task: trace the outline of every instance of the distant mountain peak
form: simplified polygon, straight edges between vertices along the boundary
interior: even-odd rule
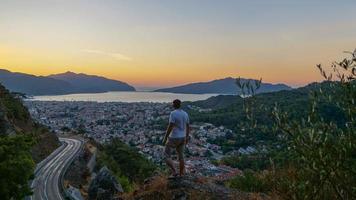
[[[99,78],[109,80],[121,82],[121,81],[109,79],[105,77],[96,75],[92,75],[83,73],[78,73],[70,71],[67,71],[67,72],[55,74],[52,74],[47,77],[49,77],[57,79],[72,78]]]
[[[155,90],[157,92],[170,92],[174,93],[195,94],[202,94],[206,93],[206,94],[210,93],[219,94],[237,94],[239,93],[239,89],[236,84],[236,78],[230,77],[225,77],[227,78],[218,79],[210,81],[204,82],[191,83],[184,85],[168,88],[166,88]],[[257,91],[257,93],[261,93],[278,91],[283,90],[288,90],[292,89],[292,88],[284,84],[283,84],[262,83],[260,88]],[[241,78],[242,81],[252,80],[254,79],[249,79]]]
[[[74,75],[78,73],[76,73],[71,71],[67,71],[64,73],[62,74],[70,75]]]
[[[75,90],[88,92],[98,92],[119,91],[135,91],[135,88],[124,82],[116,80],[109,79],[101,76],[93,75],[89,75],[82,73],[76,73],[68,71],[67,72],[59,74],[54,74],[47,77],[50,77],[59,80],[65,81],[75,86]]]
[[[54,74],[48,75],[52,77],[53,76],[76,76],[81,74],[77,73],[71,71],[67,71],[63,73]]]
[[[5,69],[0,69],[0,82],[12,91],[17,92],[24,93],[30,95],[56,95],[60,94],[83,93],[92,93],[114,91],[135,91],[135,88],[124,82],[108,79],[107,78],[93,75],[88,75],[81,73],[77,73],[69,71],[59,74],[54,74],[47,76],[37,76],[23,73],[13,72],[9,71]]]
[[[4,72],[9,73],[11,71],[4,69],[0,69],[0,72]]]

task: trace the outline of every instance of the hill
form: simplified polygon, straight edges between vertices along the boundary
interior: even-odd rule
[[[289,90],[285,90],[273,92],[260,93],[257,96],[260,102],[260,103],[264,103],[269,102],[271,98],[279,103],[286,101],[292,100],[294,98],[298,98],[296,100],[300,98],[305,99],[307,98],[310,91],[316,89],[321,85],[318,83],[312,83],[307,86]],[[196,101],[192,102],[182,102],[185,108],[193,106],[205,109],[224,109],[222,108],[228,109],[229,107],[238,106],[242,105],[243,101],[243,98],[237,95],[220,95],[214,96],[209,98],[205,100]],[[290,95],[292,98],[289,98]]]
[[[242,102],[243,98],[239,96],[235,95],[217,95],[219,96],[214,96],[209,98],[205,100],[201,100],[192,102],[183,102],[183,107],[190,109],[189,105],[192,106],[194,106],[205,109],[213,109],[224,108],[230,105],[235,104],[238,102]]]
[[[26,107],[22,104],[21,100],[10,93],[5,87],[0,84],[0,137],[19,135],[24,135],[29,137],[34,140],[34,144],[31,149],[32,157],[37,163],[46,157],[55,149],[59,146],[59,142],[57,136],[54,134],[49,132],[47,128],[40,125],[33,121]]]
[[[64,81],[72,85],[74,88],[73,87],[74,92],[82,93],[83,92],[93,93],[97,92],[118,91],[135,91],[135,88],[131,86],[126,83],[120,81],[108,79],[104,77],[92,75],[89,75],[81,73],[75,73],[71,72],[67,71],[69,72],[58,74],[50,75],[47,77],[62,81]]]
[[[22,199],[26,196],[32,193],[28,183],[32,176],[35,168],[35,162],[39,162],[46,157],[59,146],[59,141],[55,134],[49,132],[47,128],[35,123],[31,118],[27,108],[23,106],[21,100],[12,94],[0,84],[0,166],[0,195],[2,199]]]
[[[82,74],[77,74],[72,72],[68,72],[60,74],[56,74],[48,76],[37,76],[23,73],[13,72],[7,71],[9,70],[0,69],[0,82],[8,89],[13,92],[18,92],[23,93],[29,95],[57,95],[77,93],[94,93],[98,92],[119,91],[135,91],[135,88],[131,86],[126,83],[120,81],[112,80],[102,77],[90,75]]]
[[[318,91],[321,87],[324,91],[330,89],[327,82],[320,83],[314,82],[302,87],[288,90],[284,90],[272,92],[268,92],[262,93],[256,95],[259,102],[265,104],[269,102],[272,102],[271,106],[273,106],[273,103],[276,102],[283,105],[288,105],[294,101],[299,99],[303,99],[303,100],[307,99],[311,91]],[[192,102],[182,102],[186,106],[190,105],[195,106],[206,109],[224,109],[222,108],[228,109],[235,106],[240,106],[243,102],[243,98],[237,95],[220,95],[214,96],[209,98],[205,100],[201,100]],[[282,102],[287,102],[286,104]]]
[[[42,76],[36,76],[28,74],[23,73],[11,72],[7,70],[0,69],[0,82],[8,89],[13,92],[18,92],[31,95],[47,95],[62,94],[66,94],[71,92],[70,88],[72,87],[70,84],[64,81]]]
[[[236,79],[234,78],[229,77],[227,78],[215,80],[209,82],[205,82],[193,83],[176,87],[166,88],[155,90],[157,92],[169,92],[173,93],[196,94],[206,94],[210,93],[219,94],[238,94],[239,90],[237,86],[236,85]],[[278,91],[283,90],[288,90],[292,89],[292,88],[284,84],[280,84],[262,83],[261,86],[257,92],[258,93],[262,93]],[[243,81],[247,81],[250,79],[240,79]]]
[[[243,100],[240,96],[224,95],[213,97],[206,100],[193,102],[184,102],[184,104],[188,109],[187,110],[190,114],[192,121],[211,123],[217,126],[225,126],[235,132],[235,135],[229,138],[220,138],[220,141],[213,141],[223,147],[223,152],[227,152],[237,148],[260,144],[274,143],[277,139],[274,134],[264,133],[261,131],[256,129],[256,131],[248,134],[241,130],[241,123],[247,122],[245,111],[243,107]],[[310,104],[310,93],[313,91],[319,91],[320,87],[325,91],[330,90],[329,84],[325,83],[313,83],[304,87],[286,91],[287,90],[282,91],[258,94],[255,97],[255,106],[253,110],[254,115],[259,125],[263,125],[268,127],[272,130],[273,121],[269,115],[273,110],[276,104],[279,105],[280,109],[289,113],[291,119],[301,118],[301,116],[305,116],[308,111]],[[317,111],[326,121],[333,121],[340,125],[345,123],[345,115],[336,107],[325,102],[318,104]],[[200,108],[207,110],[204,112],[200,112]]]

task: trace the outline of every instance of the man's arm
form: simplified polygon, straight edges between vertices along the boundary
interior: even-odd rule
[[[189,141],[190,127],[189,122],[187,125],[186,123],[186,135],[185,142],[187,145]]]
[[[168,137],[170,134],[174,126],[174,124],[173,123],[169,123],[168,127],[167,128],[165,136],[163,142],[164,146],[166,144]]]

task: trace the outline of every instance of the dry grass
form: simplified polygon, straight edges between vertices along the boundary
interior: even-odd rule
[[[151,200],[164,200],[177,199],[202,200],[200,199],[209,200],[231,199],[252,200],[264,200],[271,199],[266,196],[259,194],[250,194],[244,193],[237,191],[230,191],[230,193],[224,195],[219,193],[218,190],[211,190],[207,188],[218,187],[213,180],[206,177],[198,177],[191,181],[188,185],[180,186],[172,186],[169,179],[165,175],[161,174],[154,177],[149,180],[143,185],[130,193],[121,194],[120,198],[126,200],[134,200],[138,199]],[[194,189],[191,185],[201,186],[200,189]]]
[[[125,193],[120,196],[122,199],[127,200],[136,199],[142,196],[143,197],[144,195],[144,199],[164,199],[167,197],[163,194],[167,189],[167,179],[164,175],[159,175],[154,177],[145,184],[140,187],[136,185],[134,191],[129,193]]]

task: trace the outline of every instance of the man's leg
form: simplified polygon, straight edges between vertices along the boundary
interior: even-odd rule
[[[169,144],[170,143],[166,144],[165,149],[165,161],[167,165],[171,170],[171,172],[174,176],[176,173],[176,172],[173,161],[169,158],[171,158],[171,146],[170,148]]]
[[[180,171],[179,175],[180,173],[180,176],[183,176],[185,173],[185,166],[184,159],[180,159],[182,160],[179,160],[179,165]]]
[[[185,169],[184,154],[184,142],[181,144],[176,148],[179,160],[179,172],[180,176],[183,176],[185,173]]]
[[[176,173],[176,169],[175,171],[174,165],[172,160],[168,158],[166,158],[166,163],[168,167],[169,165],[169,169],[170,168],[173,175],[177,174]]]

